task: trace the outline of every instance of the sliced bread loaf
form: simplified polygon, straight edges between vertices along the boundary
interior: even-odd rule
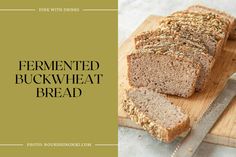
[[[139,50],[141,51],[136,51],[127,56],[128,70],[128,78],[129,84],[133,87],[146,87],[152,89],[154,89],[159,92],[162,93],[181,96],[184,97],[189,97],[194,93],[197,80],[199,76],[200,69],[200,65],[191,60],[178,51],[164,51],[160,50],[153,52],[146,50]]]
[[[190,121],[188,116],[182,112],[180,108],[174,105],[169,101],[165,95],[162,95],[151,90],[144,88],[140,88],[138,89],[131,89],[127,91],[127,97],[123,104],[123,110],[128,114],[131,119],[141,126],[153,136],[157,139],[168,143],[175,139],[179,135],[183,132],[188,130],[190,127]]]
[[[171,35],[173,36],[168,36],[165,34],[160,34],[156,31],[151,32],[151,31],[148,32],[144,32],[140,35],[135,38],[135,42],[136,48],[140,50],[145,49],[153,52],[158,51],[161,49],[163,51],[179,51],[183,53],[183,55],[191,59],[195,62],[199,63],[201,66],[200,74],[196,85],[196,91],[201,91],[206,87],[210,73],[215,61],[214,57],[208,54],[206,47],[202,48],[200,44],[193,44],[192,42],[185,39],[182,39],[177,36]]]

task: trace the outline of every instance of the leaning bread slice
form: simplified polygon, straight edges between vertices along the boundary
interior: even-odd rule
[[[167,52],[157,51],[153,52],[143,50],[141,51],[136,51],[127,56],[128,72],[128,78],[129,84],[133,87],[146,87],[152,89],[154,89],[159,92],[162,93],[181,96],[184,97],[190,97],[194,93],[196,85],[197,79],[199,76],[200,68],[201,68],[199,64],[182,55],[181,52],[176,51],[176,52],[165,51]]]
[[[141,88],[137,89],[129,89],[126,94],[127,97],[123,104],[123,110],[128,114],[131,119],[141,126],[153,136],[157,139],[168,143],[175,139],[179,135],[190,128],[190,121],[188,116],[182,112],[180,108],[176,106],[172,105],[172,103],[168,100],[166,96],[155,92],[156,91],[149,90],[145,88]]]
[[[137,49],[141,50],[143,49],[155,52],[159,50],[160,49],[162,49],[162,51],[166,50],[171,51],[169,50],[176,51],[181,51],[183,54],[185,56],[200,64],[201,65],[200,74],[197,80],[196,89],[196,91],[200,91],[204,90],[207,84],[209,79],[209,75],[214,64],[215,60],[213,56],[209,55],[207,50],[205,47],[201,47],[199,44],[195,43],[194,44],[190,41],[186,39],[182,39],[177,36],[171,36],[156,33],[158,32],[156,31],[152,31],[154,32],[148,31],[150,32],[143,33],[135,38],[135,45]],[[147,38],[144,37],[146,36]]]
[[[229,22],[228,32],[227,36],[229,36],[229,38],[234,39],[236,38],[235,33],[236,35],[236,18],[230,15],[225,12],[214,9],[199,5],[192,5],[194,6],[190,6],[187,10],[193,12],[209,13],[213,13],[219,15],[222,19],[230,21]]]
[[[189,34],[188,36],[179,34],[181,33],[173,33],[175,32],[170,30],[168,31],[164,31],[159,28],[158,29],[149,31],[143,32],[134,37],[135,45],[135,49],[142,49],[148,45],[156,45],[157,42],[161,42],[166,39],[169,38],[169,39],[172,38],[172,39],[182,41],[187,43],[188,44],[193,46],[194,47],[199,48],[206,52],[207,53],[209,53],[208,50],[207,46],[205,46],[204,41],[198,38],[195,38]],[[172,41],[173,43],[177,41]]]

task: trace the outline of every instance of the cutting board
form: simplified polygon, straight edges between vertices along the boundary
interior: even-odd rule
[[[191,124],[197,123],[203,114],[222,89],[226,82],[228,77],[234,72],[236,72],[236,40],[234,41],[228,40],[228,41],[223,51],[216,62],[213,68],[209,83],[205,91],[201,92],[195,94],[189,98],[182,98],[174,96],[167,96],[172,100],[174,104],[181,107],[184,112],[190,116]],[[127,67],[126,56],[134,50],[134,36],[141,32],[156,29],[161,18],[162,17],[154,16],[149,16],[137,29],[119,48],[118,61],[119,66],[118,71],[119,90],[118,94],[119,98],[118,107],[118,121],[120,126],[124,126],[133,128],[142,129],[129,119],[122,109],[122,100],[124,96],[124,91],[129,87],[127,79]],[[227,108],[206,137],[204,141],[212,143],[225,145],[229,146],[236,147],[236,97]]]

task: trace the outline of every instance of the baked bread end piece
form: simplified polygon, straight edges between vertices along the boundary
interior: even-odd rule
[[[175,106],[168,100],[166,96],[158,93],[152,90],[145,88],[138,88],[136,89],[132,88],[126,91],[126,98],[123,104],[123,109],[129,116],[132,120],[142,127],[155,138],[166,143],[170,143],[172,141],[178,136],[184,132],[190,130],[190,120],[187,114],[183,113],[179,107]]]

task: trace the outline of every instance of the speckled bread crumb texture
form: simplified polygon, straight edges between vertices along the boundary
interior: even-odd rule
[[[179,135],[190,128],[190,121],[188,116],[182,113],[181,109],[178,107],[174,106],[170,109],[176,114],[177,113],[182,114],[183,117],[182,117],[180,121],[173,125],[174,124],[163,124],[163,121],[168,121],[168,119],[163,120],[159,119],[154,119],[140,108],[139,105],[135,104],[133,100],[126,93],[126,98],[123,103],[123,109],[129,116],[134,122],[142,127],[150,134],[155,138],[159,140],[164,142],[169,143],[172,141]],[[138,89],[131,89],[126,92],[127,93],[132,90],[139,91],[149,92],[152,94],[153,91],[149,90],[146,88],[140,88]],[[167,99],[166,95],[155,93],[162,97],[162,99]],[[159,113],[162,114],[168,114],[173,113],[171,112],[169,113]],[[147,98],[143,97],[144,101],[147,100],[145,99]],[[170,117],[173,116],[174,115],[169,115]],[[161,112],[165,112],[163,111],[158,111]],[[165,116],[168,117],[168,115]]]
[[[161,93],[181,96],[182,97],[190,97],[194,93],[201,66],[199,64],[177,52],[173,53],[165,52],[166,53],[160,52],[151,53],[147,52],[141,52],[132,53],[127,56],[128,72],[127,77],[128,75],[128,81],[130,86],[138,88],[141,87],[145,87],[156,90]]]

